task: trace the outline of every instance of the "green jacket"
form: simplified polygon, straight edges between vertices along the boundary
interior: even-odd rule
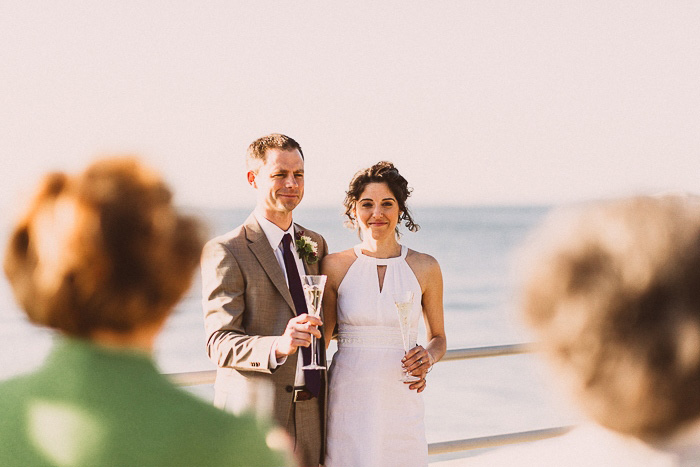
[[[175,387],[159,373],[151,359],[144,354],[103,348],[82,340],[61,338],[43,367],[31,374],[12,379],[0,384],[0,466],[266,466],[286,465],[285,457],[267,446],[263,428],[251,417],[237,417],[221,411]]]

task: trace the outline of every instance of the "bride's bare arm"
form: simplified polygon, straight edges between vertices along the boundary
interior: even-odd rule
[[[428,343],[426,349],[430,355],[430,365],[434,364],[442,358],[446,352],[446,338],[444,324],[443,295],[443,281],[440,267],[436,260],[431,257],[432,261],[429,268],[427,285],[423,294],[422,301]]]
[[[413,375],[421,377],[421,381],[412,384],[408,387],[422,392],[425,388],[425,376],[432,366],[443,357],[446,351],[446,338],[444,326],[443,297],[443,282],[441,270],[439,264],[432,256],[417,253],[409,264],[414,270],[423,290],[422,299],[422,304],[427,336],[427,343],[425,348],[419,346],[413,349],[406,355],[404,363],[406,367]]]

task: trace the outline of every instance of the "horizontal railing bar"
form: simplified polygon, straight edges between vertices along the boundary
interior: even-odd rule
[[[186,372],[166,374],[165,376],[170,379],[172,383],[178,386],[189,386],[213,384],[215,381],[217,370],[205,370],[201,371]]]
[[[450,361],[501,356],[514,355],[531,352],[533,350],[531,344],[522,343],[520,344],[512,344],[448,350],[440,361]],[[216,377],[216,370],[198,371],[167,374],[165,375],[175,384],[179,386],[189,386],[213,384]]]
[[[496,447],[510,444],[530,442],[560,436],[571,430],[572,426],[562,426],[522,432],[511,433],[481,437],[466,439],[434,443],[429,444],[428,449],[429,455],[435,455],[476,449]]]
[[[532,344],[522,343],[518,344],[514,344],[480,347],[456,349],[447,350],[441,361],[461,360],[466,359],[480,358],[500,356],[513,355],[532,352],[533,348]]]
[[[564,426],[544,429],[474,438],[434,443],[428,445],[429,455],[435,455],[468,450],[501,446],[510,444],[534,441],[559,436],[567,432],[572,427]],[[448,350],[440,361],[448,361],[514,355],[533,352],[532,344],[522,343],[520,344],[513,344]],[[179,386],[189,386],[214,384],[216,376],[216,370],[205,370],[201,371],[174,373],[165,375],[175,384]]]

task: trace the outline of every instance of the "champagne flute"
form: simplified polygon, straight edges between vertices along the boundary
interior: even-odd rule
[[[307,306],[308,313],[313,316],[320,318],[321,310],[321,306],[323,294],[327,277],[326,275],[305,275],[301,277],[302,285]],[[311,339],[311,363],[302,367],[302,369],[307,370],[312,369],[325,370],[327,367],[317,364],[316,343],[316,338],[312,334]]]
[[[413,306],[413,292],[408,291],[393,294],[393,298],[397,309],[400,327],[405,353],[405,355],[416,342],[411,342],[411,330],[410,317]],[[405,369],[399,381],[404,382],[415,382],[421,380],[417,376],[410,375]]]

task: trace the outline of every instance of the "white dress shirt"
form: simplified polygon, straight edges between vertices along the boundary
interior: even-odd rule
[[[287,230],[283,230],[273,223],[265,218],[256,211],[254,215],[265,235],[284,274],[288,287],[289,281],[284,263],[282,239],[287,232],[292,236],[292,246],[295,245],[295,234],[293,221]],[[303,365],[303,359],[299,356],[297,362],[297,366],[295,380],[295,386],[303,386],[305,383],[304,374],[301,368]],[[278,360],[275,355],[275,351],[277,346],[276,340],[270,352],[270,368],[273,369],[286,362],[286,357]],[[291,248],[295,263],[300,277],[306,274],[303,263],[295,247]]]

